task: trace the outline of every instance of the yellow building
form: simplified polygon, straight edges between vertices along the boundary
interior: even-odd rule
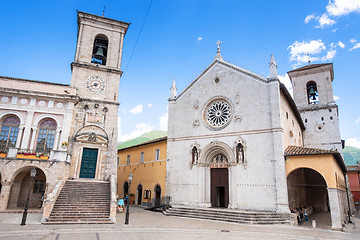
[[[128,178],[130,171],[133,175],[133,179],[130,188],[130,201],[142,206],[150,207],[162,203],[165,196],[165,182],[167,153],[167,137],[162,137],[139,144],[123,148],[118,150],[117,187],[118,198],[123,198],[129,189]]]

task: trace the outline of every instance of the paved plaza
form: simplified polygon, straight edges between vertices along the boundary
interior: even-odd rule
[[[39,223],[41,217],[41,213],[29,213],[28,220],[26,226],[20,226],[21,218],[21,213],[0,213],[0,239],[15,240],[21,239],[42,240],[63,240],[67,239],[84,240],[134,239],[169,239],[174,240],[179,239],[183,240],[190,239],[254,239],[345,239],[360,239],[360,218],[354,218],[354,224],[348,224],[344,232],[334,231],[322,228],[313,228],[309,226],[267,225],[249,225],[203,220],[173,217],[166,216],[159,212],[152,212],[136,207],[131,207],[130,220],[130,225],[124,225],[124,213],[117,213],[117,222],[114,224],[87,224],[65,225],[43,225]]]

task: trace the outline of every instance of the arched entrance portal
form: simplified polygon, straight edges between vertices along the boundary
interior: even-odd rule
[[[46,183],[46,177],[44,173],[40,168],[36,168],[36,175],[31,182],[30,171],[33,167],[24,167],[16,176],[12,185],[8,202],[7,208],[10,209],[24,208],[28,194],[30,193],[29,208],[37,209],[42,207],[43,200],[43,196],[45,191]]]
[[[142,185],[140,185],[142,184],[138,185],[137,190],[137,196],[138,196],[137,200],[137,204],[140,205],[142,204]]]
[[[316,171],[309,168],[299,168],[290,173],[287,178],[289,205],[290,209],[295,209],[307,207],[312,207],[315,212],[326,212],[330,211],[328,197],[327,185],[324,179],[321,174]]]

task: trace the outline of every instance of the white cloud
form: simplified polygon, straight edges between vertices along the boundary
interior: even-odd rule
[[[360,138],[348,138],[346,141],[346,146],[350,146],[360,148]]]
[[[355,43],[354,46],[349,50],[351,51],[355,49],[356,49],[360,48],[360,43]]]
[[[356,43],[358,41],[356,39],[352,38],[351,40],[350,38],[350,43]]]
[[[160,124],[160,129],[163,131],[167,131],[168,125],[168,113],[166,113],[159,118]]]
[[[326,5],[326,10],[330,15],[335,16],[339,16],[346,15],[352,12],[358,11],[359,13],[360,7],[360,0],[330,0],[327,6]]]
[[[321,39],[317,40],[312,40],[308,42],[302,41],[304,42],[300,42],[296,41],[291,45],[287,48],[290,49],[290,61],[294,61],[298,62],[298,64],[304,63],[309,61],[315,61],[319,60],[319,58],[310,56],[308,55],[313,55],[318,54],[325,50],[326,50],[326,46],[324,44]]]
[[[292,84],[288,75],[289,74],[284,74],[286,75],[278,75],[278,77],[281,83],[283,83],[291,95],[292,97],[293,95],[293,89]]]
[[[326,26],[330,26],[336,23],[335,20],[329,18],[328,14],[325,13],[323,14],[318,18],[317,19],[319,23],[320,24],[316,27],[318,27],[322,28]]]
[[[203,39],[202,37],[198,37],[197,39],[198,43]]]
[[[310,14],[312,15],[308,15],[305,19],[304,21],[306,24],[313,19],[315,19],[315,18],[314,14]]]
[[[339,47],[344,48],[345,46],[345,44],[344,44],[340,41],[339,40],[338,45]]]
[[[155,128],[149,124],[145,123],[139,123],[141,124],[136,124],[136,130],[132,131],[130,134],[124,135],[120,135],[119,133],[119,141],[122,142],[138,137],[145,133],[153,130]]]
[[[323,61],[332,60],[335,56],[337,52],[335,49],[331,49],[333,50],[328,51],[326,56],[322,57],[321,60]]]
[[[140,104],[136,106],[128,112],[130,112],[130,113],[134,114],[138,114],[142,112],[143,110],[143,106],[144,105]]]
[[[150,108],[154,105],[151,104],[149,103],[146,105]]]
[[[333,95],[334,100],[336,101],[340,99],[338,96]]]
[[[360,123],[360,116],[355,122],[356,124]]]
[[[346,15],[353,12],[360,12],[360,0],[329,0],[328,4],[326,7],[326,12],[318,16],[314,14],[308,15],[305,20],[305,24],[306,23],[313,19],[319,23],[319,25],[315,27],[320,28],[318,27],[323,28],[326,26],[330,26],[336,23],[337,19],[338,18],[344,15]]]

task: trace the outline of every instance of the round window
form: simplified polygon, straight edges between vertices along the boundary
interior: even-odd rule
[[[216,100],[211,102],[205,110],[205,115],[204,117],[212,128],[220,129],[224,127],[230,122],[231,112],[231,106],[227,101],[223,100]]]

